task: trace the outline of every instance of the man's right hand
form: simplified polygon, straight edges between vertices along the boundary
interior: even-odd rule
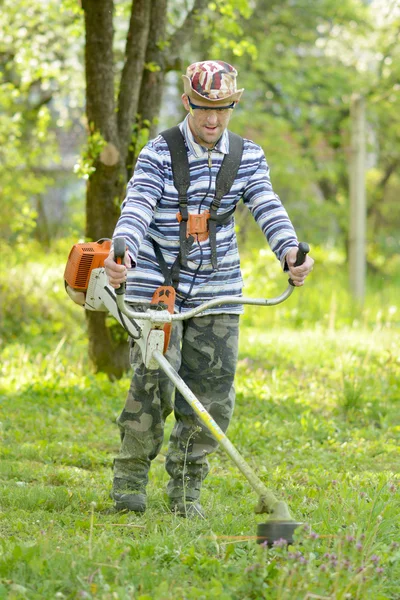
[[[105,259],[104,264],[106,274],[108,277],[110,285],[115,289],[119,288],[121,284],[126,282],[127,278],[127,268],[131,268],[131,262],[130,257],[127,250],[124,257],[124,264],[116,264],[114,257],[114,252],[115,251],[111,250],[109,256]]]

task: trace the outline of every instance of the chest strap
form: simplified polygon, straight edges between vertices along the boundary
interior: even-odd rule
[[[180,215],[179,219],[180,247],[178,258],[172,269],[174,273],[173,279],[176,286],[179,279],[179,266],[187,267],[187,257],[192,245],[195,240],[192,235],[188,235],[187,227],[189,218],[187,193],[190,185],[190,170],[188,156],[188,152],[183,135],[179,127],[175,126],[161,133],[167,144],[170,152],[174,185],[178,193],[179,211]],[[225,155],[216,178],[216,188],[215,195],[210,207],[210,214],[207,220],[211,251],[211,261],[214,269],[218,271],[216,233],[217,223],[222,224],[228,223],[232,217],[235,207],[221,215],[216,214],[222,199],[230,190],[236,178],[241,162],[243,150],[243,138],[238,135],[228,131],[229,139],[229,153]]]

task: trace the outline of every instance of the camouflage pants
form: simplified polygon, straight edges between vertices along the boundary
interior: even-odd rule
[[[166,461],[166,469],[171,478],[168,487],[168,494],[171,499],[184,497],[191,501],[199,497],[201,483],[209,471],[207,455],[216,449],[218,443],[201,423],[192,409],[177,389],[173,406],[175,387],[162,370],[148,370],[143,363],[139,346],[133,345],[132,352],[133,376],[124,409],[117,420],[121,435],[120,451],[114,462],[114,490],[145,491],[151,461],[159,454],[163,441],[165,420],[174,408],[176,422],[170,437]],[[220,314],[199,317],[173,323],[172,334],[166,357],[174,368],[223,430],[227,429],[233,412],[235,395],[234,382],[237,360],[239,319],[237,315]]]

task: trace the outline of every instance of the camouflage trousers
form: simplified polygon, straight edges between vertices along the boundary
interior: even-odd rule
[[[148,479],[148,474],[151,462],[159,454],[164,438],[164,425],[167,417],[174,409],[175,423],[169,442],[166,460],[166,469],[171,478],[168,484],[167,492],[171,500],[182,498],[195,501],[199,496],[201,483],[210,470],[206,456],[216,449],[218,443],[201,423],[191,407],[162,370],[148,370],[143,363],[139,346],[133,345],[131,352],[133,375],[125,406],[117,421],[121,435],[121,445],[119,453],[114,462],[114,491],[131,491],[144,492]],[[177,321],[173,323],[171,338],[166,358],[208,411],[223,431],[227,429],[233,412],[235,396],[234,379],[237,363],[239,320],[238,315],[219,314],[193,318],[186,321]]]

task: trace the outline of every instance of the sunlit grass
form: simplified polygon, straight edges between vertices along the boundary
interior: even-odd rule
[[[332,272],[318,273],[282,307],[247,309],[242,320],[236,406],[228,436],[269,488],[288,502],[295,517],[309,526],[295,547],[266,549],[255,544],[256,524],[267,519],[252,512],[257,498],[245,479],[221,450],[211,457],[211,470],[201,495],[208,521],[184,521],[170,514],[166,501],[165,445],[152,466],[149,487],[149,509],[143,516],[110,513],[111,465],[120,443],[115,418],[121,410],[129,384],[129,375],[113,383],[103,375],[93,375],[87,360],[84,316],[80,308],[72,304],[62,290],[63,262],[48,258],[14,268],[14,279],[24,282],[18,293],[13,289],[3,294],[2,342],[0,348],[0,598],[39,600],[50,598],[118,600],[260,600],[303,600],[307,598],[397,600],[400,575],[400,449],[400,349],[397,304],[398,291],[393,281],[384,291],[371,287],[363,310],[347,306],[348,293]],[[287,282],[278,269],[272,283],[264,265],[254,260],[251,271],[246,265],[250,295],[274,296]],[[333,266],[340,266],[341,256],[328,255]],[[174,421],[167,419],[166,441]]]

